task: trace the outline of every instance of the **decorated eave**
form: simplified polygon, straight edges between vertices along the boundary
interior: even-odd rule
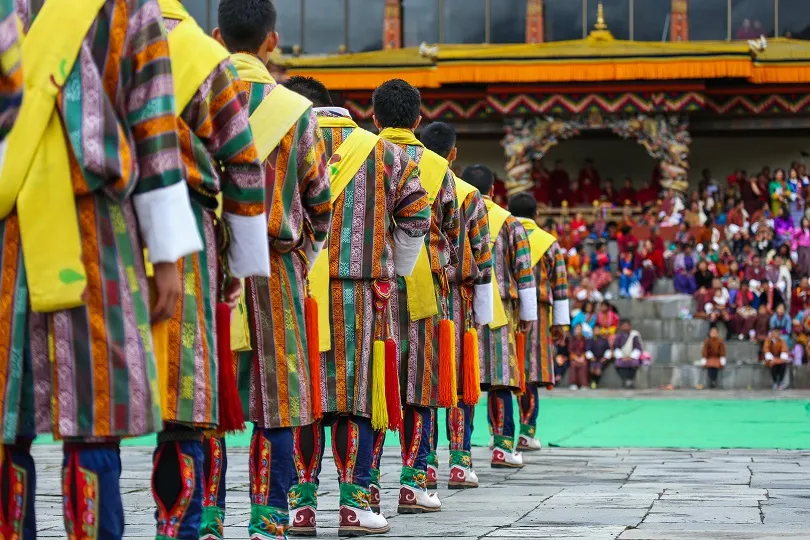
[[[438,88],[450,84],[553,83],[574,83],[628,81],[703,81],[715,79],[735,79],[758,85],[775,84],[798,84],[810,82],[810,42],[780,38],[765,40],[725,42],[642,42],[615,40],[607,30],[596,30],[584,40],[531,44],[438,45],[350,54],[309,57],[284,57],[279,63],[292,75],[304,75],[318,78],[332,90],[371,90],[392,77],[402,78],[421,88]]]

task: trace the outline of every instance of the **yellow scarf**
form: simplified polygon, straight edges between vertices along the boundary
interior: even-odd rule
[[[266,67],[259,58],[253,55],[245,53],[232,53],[230,58],[240,77],[243,81],[256,83],[271,84],[276,84],[276,82]]]
[[[359,126],[350,118],[344,117],[322,116],[318,116],[318,123],[320,128],[356,128]]]
[[[412,130],[402,128],[385,128],[380,132],[379,136],[384,139],[396,144],[400,144],[423,147],[424,146],[415,136]]]
[[[183,6],[179,0],[158,0],[158,4],[160,8],[163,17],[179,20],[184,20],[191,16]]]
[[[519,218],[519,220],[526,230],[530,246],[532,265],[534,267],[553,244],[557,240],[554,236],[539,227],[533,219],[527,218]]]

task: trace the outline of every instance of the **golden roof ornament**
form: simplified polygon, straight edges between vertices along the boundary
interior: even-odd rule
[[[607,30],[607,26],[604,19],[604,14],[603,3],[599,2],[597,6],[597,20],[594,29],[597,30]]]
[[[604,42],[613,41],[614,38],[610,32],[605,21],[603,4],[600,0],[597,5],[597,19],[593,29],[588,36],[588,41]]]

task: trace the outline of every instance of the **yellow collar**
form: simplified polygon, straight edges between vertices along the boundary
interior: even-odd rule
[[[412,130],[401,128],[385,128],[379,133],[380,137],[396,144],[402,144],[412,146],[425,147],[415,136]]]
[[[266,67],[259,58],[254,55],[240,52],[231,54],[230,59],[239,74],[240,79],[249,82],[269,84],[275,84],[276,82]]]

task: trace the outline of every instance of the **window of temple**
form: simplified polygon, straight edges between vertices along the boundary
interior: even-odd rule
[[[345,3],[341,0],[303,0],[304,14],[304,25],[303,52],[307,54],[332,54],[337,53],[341,50],[341,46],[346,46],[345,26],[346,16]]]
[[[778,0],[777,8],[778,28],[780,36],[789,37],[796,39],[810,39],[810,2],[807,0]]]
[[[769,37],[774,36],[775,9],[774,0],[732,0],[731,22],[732,34],[732,39],[739,40],[757,39],[762,35]],[[805,2],[805,10],[810,9],[810,2]]]
[[[294,0],[288,0],[274,3],[277,13],[277,23],[276,28],[279,35],[279,41],[282,52],[289,54],[293,52],[295,46],[301,47],[302,43],[302,32],[301,2]]]
[[[439,40],[444,43],[466,43],[470,44],[486,42],[486,0],[441,0],[443,32]]]
[[[383,49],[383,31],[385,11],[385,0],[349,0],[348,52],[358,52],[378,50]]]
[[[608,29],[616,39],[626,40],[630,39],[630,6],[631,0],[588,0],[587,25],[586,34],[593,28],[597,21],[597,16],[598,4],[601,2],[603,6],[604,16]]]
[[[689,40],[725,40],[729,39],[728,13],[729,4],[728,0],[689,0],[688,7]]]
[[[633,15],[632,38],[637,41],[670,41],[670,31],[672,4],[672,0],[634,0],[632,6]]]
[[[575,40],[584,38],[586,34],[583,18],[584,9],[586,0],[544,0],[543,8],[544,22],[544,41],[552,41]]]
[[[403,28],[403,43],[405,47],[410,47],[419,46],[422,42],[433,43],[439,42],[439,8],[437,0],[402,0]]]
[[[490,37],[489,41],[492,43],[524,43],[526,39],[526,24],[527,0],[492,0],[490,3]]]

